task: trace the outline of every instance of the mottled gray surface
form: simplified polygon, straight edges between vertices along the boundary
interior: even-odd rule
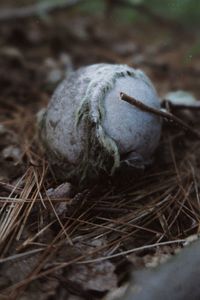
[[[131,284],[126,296],[123,296],[123,300],[200,300],[200,239],[189,246],[185,248],[182,252],[171,259],[166,263],[152,270],[136,272],[133,277],[133,281]],[[137,289],[139,292],[135,293]]]
[[[144,112],[120,99],[120,92],[124,92],[148,105],[160,109],[160,104],[156,92],[149,79],[140,71],[124,65],[98,64],[82,68],[73,73],[59,85],[51,100],[41,123],[41,136],[51,158],[51,163],[55,158],[57,165],[60,161],[60,168],[66,168],[66,164],[77,167],[77,171],[80,164],[84,166],[90,165],[90,169],[95,168],[94,173],[98,173],[98,168],[102,169],[107,162],[106,156],[111,156],[118,167],[117,159],[119,161],[121,154],[129,153],[126,158],[134,165],[134,160],[143,165],[148,161],[158,144],[161,131],[161,122],[160,118],[152,114]],[[92,148],[98,147],[101,146],[100,154]],[[77,118],[79,118],[79,125],[77,125]],[[65,162],[62,167],[62,161]]]
[[[84,136],[84,130],[80,125],[79,130],[76,130],[75,118],[76,118],[75,114],[80,102],[84,95],[87,84],[87,77],[81,76],[83,77],[78,76],[83,72],[79,72],[75,73],[72,73],[70,77],[64,80],[55,91],[47,109],[47,113],[45,121],[45,127],[44,138],[51,150],[56,153],[60,156],[65,158],[72,163],[76,163],[80,155],[82,148]]]

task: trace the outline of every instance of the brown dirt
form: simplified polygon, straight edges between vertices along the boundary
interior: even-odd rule
[[[36,113],[47,104],[56,85],[71,68],[98,62],[127,63],[131,66],[141,68],[150,76],[156,87],[160,96],[171,90],[181,89],[191,91],[200,100],[200,55],[195,50],[197,46],[197,37],[184,35],[184,32],[176,33],[170,28],[163,28],[149,22],[147,35],[147,24],[140,22],[132,24],[121,24],[109,17],[80,14],[76,10],[68,12],[64,11],[42,19],[32,19],[6,24],[0,26],[0,150],[0,252],[0,299],[76,299],[71,296],[75,295],[81,299],[101,299],[107,291],[114,289],[126,279],[131,266],[135,268],[145,265],[148,256],[153,257],[160,251],[169,255],[183,244],[178,241],[199,233],[200,210],[199,193],[200,141],[175,126],[165,126],[159,148],[156,153],[154,162],[143,174],[119,174],[115,177],[82,190],[72,187],[70,192],[58,190],[61,183],[55,178],[48,165],[36,134]],[[174,111],[186,122],[198,130],[200,126],[198,110],[186,113]],[[173,243],[168,247],[161,244],[171,242]],[[143,247],[147,245],[151,245],[148,250]],[[49,196],[50,189],[55,192]]]

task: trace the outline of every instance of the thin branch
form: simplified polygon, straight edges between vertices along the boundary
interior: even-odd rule
[[[0,258],[0,264],[10,261],[18,260],[23,258],[24,260],[24,257],[38,253],[44,250],[44,248],[37,248],[39,249],[34,249],[26,252],[12,255],[4,258]]]
[[[193,134],[200,138],[200,134],[197,132],[195,130],[180,119],[172,114],[171,113],[156,109],[152,107],[148,106],[140,101],[133,98],[122,92],[120,94],[121,99],[127,102],[132,105],[136,106],[138,108],[143,111],[148,112],[161,117],[170,121],[174,122],[178,125],[182,127],[184,130],[188,131]]]
[[[183,243],[187,240],[185,239],[178,239],[176,240],[168,241],[157,243],[152,244],[148,245],[144,245],[140,247],[135,248],[124,251],[114,254],[102,257],[101,257],[94,259],[87,260],[83,261],[77,261],[76,264],[85,264],[97,262],[101,262],[105,260],[112,259],[118,257],[127,255],[144,250],[151,249],[156,247],[168,245],[180,243]]]
[[[59,1],[38,3],[28,6],[18,8],[10,9],[5,9],[0,11],[0,22],[14,21],[20,19],[26,19],[32,17],[37,17],[44,14],[49,14],[56,11],[64,9],[70,9],[83,2],[85,0],[61,0],[63,1]]]

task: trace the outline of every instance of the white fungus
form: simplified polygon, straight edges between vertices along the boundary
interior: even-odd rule
[[[40,116],[40,136],[49,158],[50,163],[59,175],[67,179],[75,177],[80,180],[97,177],[103,171],[109,174],[113,174],[123,161],[132,166],[138,168],[144,167],[150,161],[155,150],[159,142],[161,131],[161,121],[160,117],[150,113],[144,112],[128,103],[120,99],[120,92],[125,93],[149,106],[160,109],[160,103],[155,90],[151,82],[148,78],[142,71],[131,68],[126,65],[98,64],[89,66],[84,67],[70,74],[59,86],[56,90],[46,110]]]
[[[194,96],[194,95],[189,92],[181,90],[177,90],[179,91],[175,91],[167,93],[164,97],[168,102],[178,108],[180,107],[189,108],[199,108],[200,106],[199,102]]]

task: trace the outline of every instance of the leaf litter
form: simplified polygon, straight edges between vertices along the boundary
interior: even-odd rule
[[[110,20],[109,30],[105,25],[104,19],[99,17],[94,27],[94,18],[73,14],[73,23],[82,24],[82,31],[87,33],[82,37],[70,28],[70,17],[66,22],[65,13],[61,15],[52,17],[49,22],[28,20],[22,22],[28,26],[10,24],[1,26],[1,42],[3,49],[0,54],[2,67],[0,73],[1,88],[0,103],[1,126],[0,131],[0,261],[0,298],[5,299],[82,299],[100,299],[109,291],[116,291],[117,286],[123,294],[123,285],[130,273],[130,267],[137,269],[143,266],[154,266],[166,259],[181,248],[189,236],[199,234],[200,207],[199,191],[200,141],[176,126],[168,124],[164,126],[162,138],[153,164],[144,172],[134,175],[130,173],[120,173],[113,179],[106,179],[83,190],[66,182],[59,182],[49,167],[36,135],[36,112],[47,104],[56,82],[68,72],[72,61],[75,67],[91,63],[106,61],[116,63],[126,63],[144,69],[156,85],[160,95],[179,89],[192,91],[198,99],[200,95],[198,71],[196,66],[200,63],[199,55],[183,66],[181,59],[189,49],[188,42],[181,41],[177,46],[177,36],[172,35],[168,46],[156,41],[154,36],[155,26],[149,25],[149,38],[154,39],[156,47],[152,48],[141,36],[143,25],[139,23],[136,31],[131,34],[125,25],[116,31],[116,25]],[[189,112],[176,109],[176,114],[198,130],[200,127],[198,111],[194,110]]]

